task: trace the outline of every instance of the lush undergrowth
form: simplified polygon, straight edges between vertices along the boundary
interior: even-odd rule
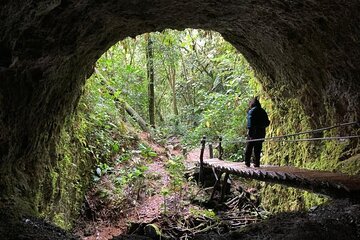
[[[94,181],[93,177],[97,167],[102,166],[114,161],[114,158],[120,156],[125,157],[124,152],[138,141],[138,137],[132,128],[123,121],[123,115],[118,111],[114,111],[116,108],[115,102],[104,94],[99,92],[101,89],[100,84],[94,81],[89,81],[86,86],[77,110],[75,114],[68,118],[64,128],[61,133],[60,141],[54,149],[57,155],[52,157],[56,162],[55,167],[49,170],[49,175],[41,185],[42,187],[38,195],[38,199],[45,199],[45,201],[37,203],[38,210],[43,217],[64,228],[68,229],[72,227],[75,220],[81,209],[84,199],[85,194],[89,187]]]

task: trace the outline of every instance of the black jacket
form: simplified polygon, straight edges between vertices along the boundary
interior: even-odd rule
[[[265,136],[265,128],[269,126],[270,122],[268,118],[268,116],[264,109],[258,106],[255,106],[248,111],[247,116],[247,128],[249,129],[249,133],[248,134],[250,138],[264,138]]]

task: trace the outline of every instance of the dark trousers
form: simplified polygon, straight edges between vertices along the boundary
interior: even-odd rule
[[[255,158],[254,161],[254,166],[259,167],[260,165],[260,156],[262,148],[262,145],[263,141],[255,141],[253,142],[248,142],[246,146],[245,153],[245,163],[248,167],[250,164],[250,162],[253,149],[254,151]]]

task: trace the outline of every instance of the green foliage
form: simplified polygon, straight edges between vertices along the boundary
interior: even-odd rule
[[[166,163],[166,168],[168,173],[170,177],[170,181],[169,186],[165,187],[162,188],[160,193],[163,197],[164,201],[163,206],[164,210],[164,214],[167,214],[167,209],[166,200],[168,195],[172,194],[174,197],[172,201],[174,201],[175,206],[173,210],[175,212],[182,208],[181,207],[183,195],[183,189],[186,182],[184,178],[184,170],[185,172],[184,160],[182,156],[176,156],[169,159]]]
[[[95,173],[93,176],[93,181],[96,182],[100,180],[101,176],[102,176],[114,170],[114,168],[109,166],[107,163],[100,163],[98,167],[96,168]]]
[[[140,143],[139,146],[139,148],[141,156],[145,158],[145,159],[149,159],[157,156],[157,153],[153,151],[150,147],[145,145],[145,144]]]
[[[157,127],[155,131],[161,138],[174,134],[184,136],[184,145],[197,145],[200,138],[204,135],[211,137],[221,135],[225,138],[232,139],[245,135],[245,118],[249,99],[253,94],[254,76],[252,70],[246,61],[231,44],[224,41],[220,34],[209,31],[187,29],[183,31],[166,30],[161,33],[150,33],[154,50],[155,88],[157,115]],[[148,102],[146,72],[146,36],[142,35],[132,39],[127,39],[116,44],[98,60],[93,80],[98,84],[97,88],[104,94],[110,88],[113,93],[112,97],[105,94],[104,98],[120,98],[126,100],[145,120],[149,114],[147,108]],[[236,154],[240,149],[233,144],[229,144],[224,146],[228,152]]]
[[[166,187],[163,187],[160,192],[160,193],[163,197],[163,204],[162,202],[163,212],[165,214],[167,214],[167,208],[166,199],[167,197],[170,193],[170,189]]]
[[[184,160],[182,156],[177,156],[172,158],[167,161],[166,166],[168,172],[170,176],[171,181],[170,186],[171,184],[171,190],[175,191],[180,191],[184,182],[184,170],[185,172]]]
[[[195,88],[194,100],[194,104],[186,105],[181,116],[187,127],[184,138],[184,143],[191,146],[198,145],[201,137],[205,135],[211,141],[215,140],[219,135],[223,137],[225,152],[230,156],[234,154],[242,155],[242,147],[230,142],[230,141],[246,135],[246,113],[248,106],[249,99],[253,96],[253,91],[249,83],[255,80],[251,69],[243,57],[228,43],[223,40],[220,35],[211,32],[206,36],[206,32],[196,31],[193,33],[189,32],[190,38],[189,43],[195,44],[195,51],[189,54],[194,66],[192,74],[194,80],[185,82],[183,89],[188,92],[194,92],[191,88]]]
[[[147,154],[142,154],[141,147],[142,150],[146,149],[146,152],[152,152],[149,147],[144,148],[145,144],[134,144],[132,147],[128,146],[127,151],[115,158],[114,162],[109,164],[99,164],[98,168],[102,174],[100,178],[96,172],[98,178],[97,182],[88,193],[87,199],[91,199],[93,205],[96,206],[97,211],[93,213],[95,219],[108,220],[116,219],[130,208],[136,205],[141,199],[142,194],[151,193],[145,187],[146,181],[148,177],[152,177],[153,175],[144,173],[148,171],[148,168],[145,164],[149,162],[150,159]]]
[[[84,94],[80,100],[76,114],[67,119],[65,126],[60,135],[60,140],[56,147],[57,155],[52,157],[56,163],[54,168],[49,169],[49,175],[41,184],[41,190],[36,199],[36,204],[41,215],[51,220],[56,224],[67,229],[71,228],[73,221],[78,213],[86,191],[92,180],[99,181],[101,176],[107,174],[114,169],[109,165],[116,158],[126,158],[126,156],[121,156],[122,149],[127,146],[133,144],[135,138],[130,136],[120,111],[116,111],[117,107],[112,96],[106,94],[102,84],[96,79],[89,79],[85,87]]]
[[[262,183],[261,191],[262,201],[261,203],[264,208],[268,210],[272,213],[276,213],[286,211],[303,211],[315,205],[319,205],[327,201],[328,199],[324,197],[302,190],[279,185],[268,184]]]
[[[221,220],[219,218],[213,210],[209,209],[202,209],[194,207],[190,207],[189,211],[191,215],[193,215],[195,217],[204,217],[217,221]]]

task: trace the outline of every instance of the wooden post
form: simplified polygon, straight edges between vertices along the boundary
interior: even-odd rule
[[[227,182],[229,178],[229,174],[230,173],[226,172],[223,180],[222,187],[221,197],[220,201],[223,202],[225,196],[226,186]]]
[[[216,188],[217,187],[221,177],[222,173],[220,171],[220,173],[218,176],[215,169],[214,168],[213,166],[212,169],[212,170],[216,180],[214,185],[213,190],[211,195],[210,200],[213,200],[214,196],[215,196]]]
[[[201,145],[200,160],[200,164],[199,179],[199,183],[203,184],[204,179],[203,178],[203,172],[204,172],[203,168],[204,152],[205,148],[206,138],[204,135],[201,141],[201,143],[202,147]]]
[[[187,156],[188,152],[187,151],[187,147],[183,147],[182,152],[182,154],[185,158]]]
[[[211,160],[213,157],[213,147],[211,141],[209,144],[209,154]]]
[[[219,159],[222,160],[223,156],[222,140],[222,138],[223,137],[219,136],[219,143],[218,147],[219,155]]]

